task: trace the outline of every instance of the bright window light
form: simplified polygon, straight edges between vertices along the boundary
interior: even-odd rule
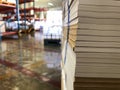
[[[53,6],[53,3],[48,3],[48,5]]]

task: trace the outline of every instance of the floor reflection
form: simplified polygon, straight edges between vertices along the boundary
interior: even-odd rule
[[[37,32],[36,33],[32,33],[28,35],[24,34],[22,34],[22,37],[14,36],[10,37],[4,37],[1,43],[0,44],[0,90],[60,90],[60,67],[61,54],[60,53],[60,47],[56,46],[45,46],[44,48],[43,37],[41,33]]]

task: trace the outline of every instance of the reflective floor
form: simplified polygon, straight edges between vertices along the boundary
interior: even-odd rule
[[[0,90],[60,90],[60,77],[61,79],[60,63],[61,57],[60,50],[60,46],[44,46],[43,41],[43,35],[38,32],[34,33],[32,33],[27,35],[25,34],[19,35],[22,37],[14,36],[8,36],[3,38],[2,43],[0,43]]]

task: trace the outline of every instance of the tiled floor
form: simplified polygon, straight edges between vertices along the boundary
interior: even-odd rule
[[[0,90],[60,90],[60,71],[60,59],[61,61],[60,47],[58,46],[44,46],[43,41],[43,36],[38,32],[34,33],[32,33],[28,35],[24,35],[24,33],[18,40],[18,36],[6,37],[2,40],[2,43],[0,43]]]

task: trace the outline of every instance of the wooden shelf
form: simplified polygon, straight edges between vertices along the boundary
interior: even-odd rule
[[[0,4],[0,13],[3,13],[5,11],[10,10],[14,11],[13,10],[17,7],[14,5],[2,4]]]
[[[32,10],[34,10],[36,12],[47,11],[49,9],[45,8],[37,8],[29,7],[31,8],[26,8],[25,11],[26,9],[26,13],[28,13]],[[7,8],[5,9],[1,8],[0,10],[2,11],[0,13],[3,14],[7,14],[9,11],[11,14],[15,14],[15,13],[13,9],[17,8],[15,7],[13,8]],[[20,8],[20,13],[24,13],[24,9],[21,9]]]
[[[29,11],[34,10],[36,12],[47,11],[49,9],[45,8],[36,8],[30,7],[32,8],[26,8],[26,10],[25,8],[26,12],[31,12]],[[21,9],[20,8],[20,12],[24,12],[24,9]]]
[[[2,32],[2,36],[5,36],[17,34],[18,33],[14,31],[12,32]]]
[[[34,15],[26,15],[26,17],[34,17]],[[23,15],[19,15],[22,17],[24,17],[24,14],[21,14]]]
[[[0,4],[9,5],[16,6],[16,4],[14,3],[9,2],[5,1],[0,1]]]
[[[34,15],[26,15],[26,19],[29,18],[34,17]],[[3,20],[6,20],[10,18],[10,16],[6,16],[8,17],[3,17]],[[24,15],[20,15],[22,20],[23,18],[24,20]],[[15,18],[16,20],[16,17]]]
[[[22,9],[20,9],[20,13],[24,13],[24,11],[25,9],[26,13],[32,11],[30,10],[34,10],[34,8],[32,7],[24,9]]]
[[[34,8],[35,13],[36,12],[47,11],[49,9],[45,8]]]
[[[24,2],[24,0],[19,0],[19,4],[23,4]],[[34,0],[26,0],[26,4],[28,2],[34,2]]]

